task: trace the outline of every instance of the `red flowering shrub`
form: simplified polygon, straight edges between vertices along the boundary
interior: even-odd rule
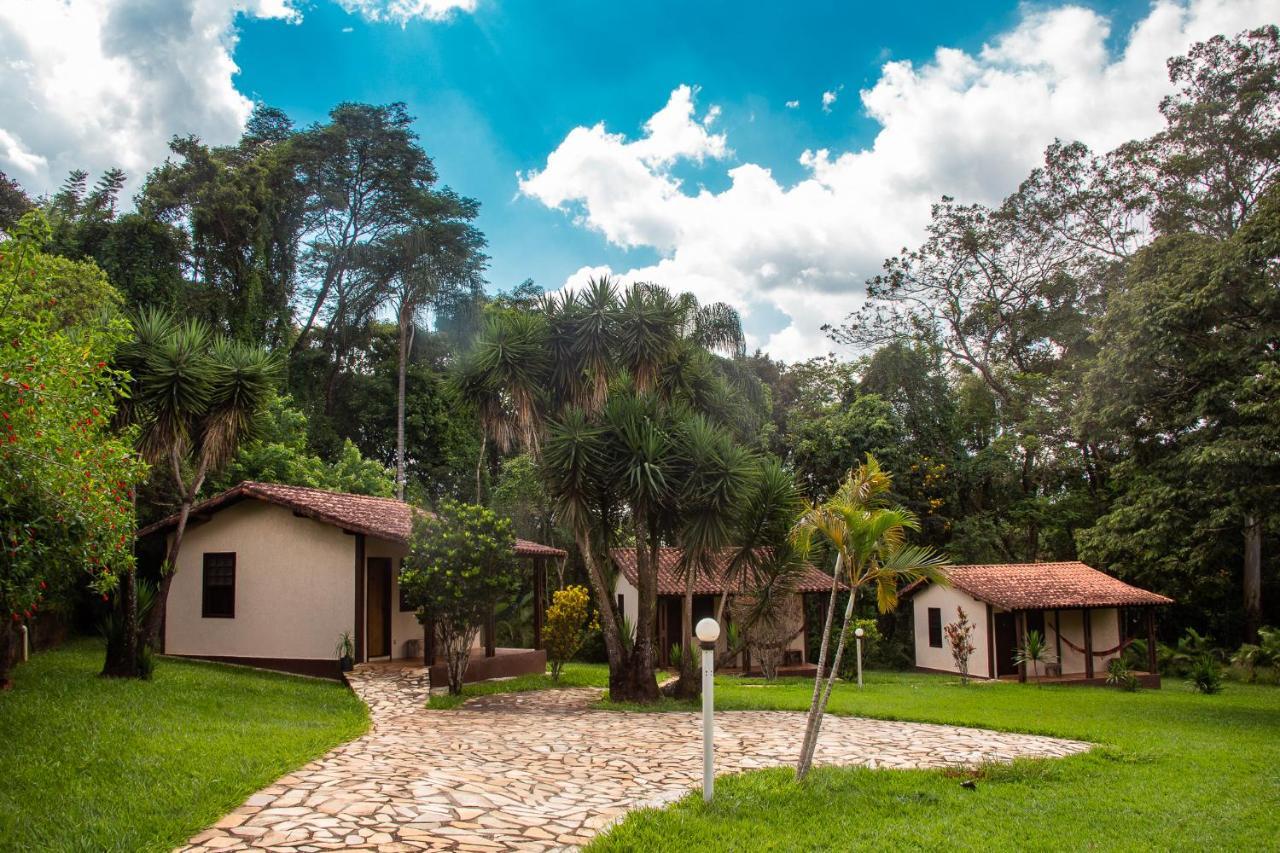
[[[134,521],[132,489],[144,469],[133,453],[128,436],[113,435],[108,429],[122,376],[102,367],[129,334],[129,326],[116,310],[119,298],[95,265],[42,254],[39,249],[48,236],[48,225],[40,214],[28,214],[0,250],[0,339],[11,343],[0,351],[0,612],[5,627],[0,630],[0,684],[6,679],[12,626],[40,612],[51,589],[66,589],[85,575],[94,590],[105,595],[115,586],[118,572],[132,568]]]

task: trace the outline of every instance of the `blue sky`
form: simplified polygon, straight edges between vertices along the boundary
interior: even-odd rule
[[[234,143],[255,100],[284,109],[302,126],[320,120],[338,101],[406,102],[444,183],[482,203],[480,225],[488,237],[492,288],[506,290],[528,277],[550,290],[602,273],[659,283],[739,308],[751,342],[789,361],[832,349],[819,327],[858,308],[866,281],[888,256],[919,241],[939,195],[992,204],[1014,189],[1055,138],[1080,139],[1099,152],[1160,129],[1157,102],[1169,91],[1164,62],[1198,40],[1275,21],[1278,0],[1144,0],[761,4],[725,2],[624,3],[481,0],[0,0],[0,129],[0,168],[38,194],[55,188],[70,168],[124,167],[135,188],[175,134],[195,134],[214,144]]]
[[[729,134],[737,159],[768,164],[781,182],[803,177],[797,157],[805,148],[858,148],[872,141],[878,126],[857,109],[857,91],[874,83],[887,59],[927,61],[939,45],[972,50],[1016,22],[1020,6],[1017,2],[814,3],[801,9],[788,4],[699,3],[501,2],[482,0],[473,13],[453,13],[445,21],[371,22],[334,4],[314,3],[300,24],[276,20],[242,20],[235,59],[241,70],[234,82],[248,96],[286,110],[300,124],[319,120],[339,101],[406,101],[445,184],[482,202],[481,226],[490,241],[492,285],[506,289],[528,277],[552,289],[583,264],[622,267],[653,263],[657,253],[645,247],[627,251],[517,192],[516,172],[536,169],[574,126],[604,122],[612,132],[634,133],[682,82],[702,87],[698,97],[723,108],[719,129]],[[1126,30],[1147,3],[1090,3]],[[717,190],[726,184],[723,169],[691,170],[690,177]],[[821,93],[842,87],[834,110],[821,110]]]

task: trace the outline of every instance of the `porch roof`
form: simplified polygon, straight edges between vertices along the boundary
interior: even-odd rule
[[[657,595],[683,595],[685,590],[684,578],[678,567],[684,549],[673,547],[658,548]],[[713,557],[709,572],[701,572],[695,577],[694,595],[718,595],[725,592],[724,574],[733,552],[727,548]],[[833,578],[807,563],[794,589],[801,593],[830,591]],[[637,581],[635,548],[615,548],[610,551],[611,558],[631,584],[635,585]],[[742,592],[737,588],[729,592]]]
[[[191,516],[208,515],[246,499],[256,500],[289,508],[296,514],[351,531],[399,543],[407,543],[412,529],[413,512],[422,512],[406,502],[393,499],[330,491],[306,487],[246,481],[191,507]],[[514,550],[519,556],[565,556],[565,550],[518,538]],[[138,538],[171,530],[176,527],[179,516],[175,514],[138,530]]]
[[[957,565],[947,567],[946,572],[953,586],[976,599],[1008,610],[1115,607],[1173,604],[1172,598],[1132,586],[1080,561],[1042,563]],[[922,587],[924,582],[917,582],[906,589],[903,595],[910,595]]]

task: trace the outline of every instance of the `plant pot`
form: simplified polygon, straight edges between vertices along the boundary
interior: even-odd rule
[[[340,667],[342,672],[350,672],[353,668],[353,657],[344,655],[340,659]]]

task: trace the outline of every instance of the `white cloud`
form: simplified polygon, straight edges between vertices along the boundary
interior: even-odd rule
[[[456,12],[473,12],[477,5],[478,0],[337,0],[347,12],[360,15],[366,19],[375,22],[393,22],[403,26],[413,19],[444,20]]]
[[[859,304],[865,279],[877,272],[884,258],[921,239],[931,203],[945,192],[970,201],[995,202],[1015,188],[1054,138],[1080,139],[1100,151],[1159,129],[1158,101],[1168,90],[1165,61],[1198,40],[1266,23],[1274,17],[1274,0],[1159,0],[1127,35],[1118,56],[1107,53],[1110,23],[1096,12],[1072,6],[1025,11],[1019,23],[974,54],[943,47],[927,63],[887,62],[874,86],[860,93],[863,109],[882,126],[871,146],[849,151],[807,150],[798,155],[808,175],[794,184],[782,186],[764,164],[733,162],[726,136],[711,133],[697,116],[692,87],[680,86],[635,140],[606,130],[603,124],[574,128],[548,157],[543,169],[521,176],[520,191],[550,207],[561,207],[617,245],[653,247],[662,257],[654,266],[615,272],[630,280],[651,280],[737,306],[751,328],[764,329],[778,313],[788,318],[785,327],[752,340],[778,357],[795,360],[831,349],[818,327],[838,320]],[[670,170],[678,161],[728,161],[729,186],[721,192],[687,192]],[[571,282],[609,270],[592,266],[573,274]]]
[[[824,91],[821,96],[821,100],[822,108],[825,113],[830,113],[838,98],[839,90],[844,87],[842,86],[835,90]]]
[[[236,16],[298,20],[291,0],[44,0],[36,3],[0,0],[0,166],[34,192],[45,192],[57,186],[72,168],[85,168],[95,174],[114,165],[127,170],[134,188],[149,169],[164,158],[171,135],[193,133],[211,142],[224,143],[236,140],[253,104],[233,86]]]
[[[798,108],[800,104],[800,100],[790,100],[785,102],[785,107],[789,109],[794,109]]]

